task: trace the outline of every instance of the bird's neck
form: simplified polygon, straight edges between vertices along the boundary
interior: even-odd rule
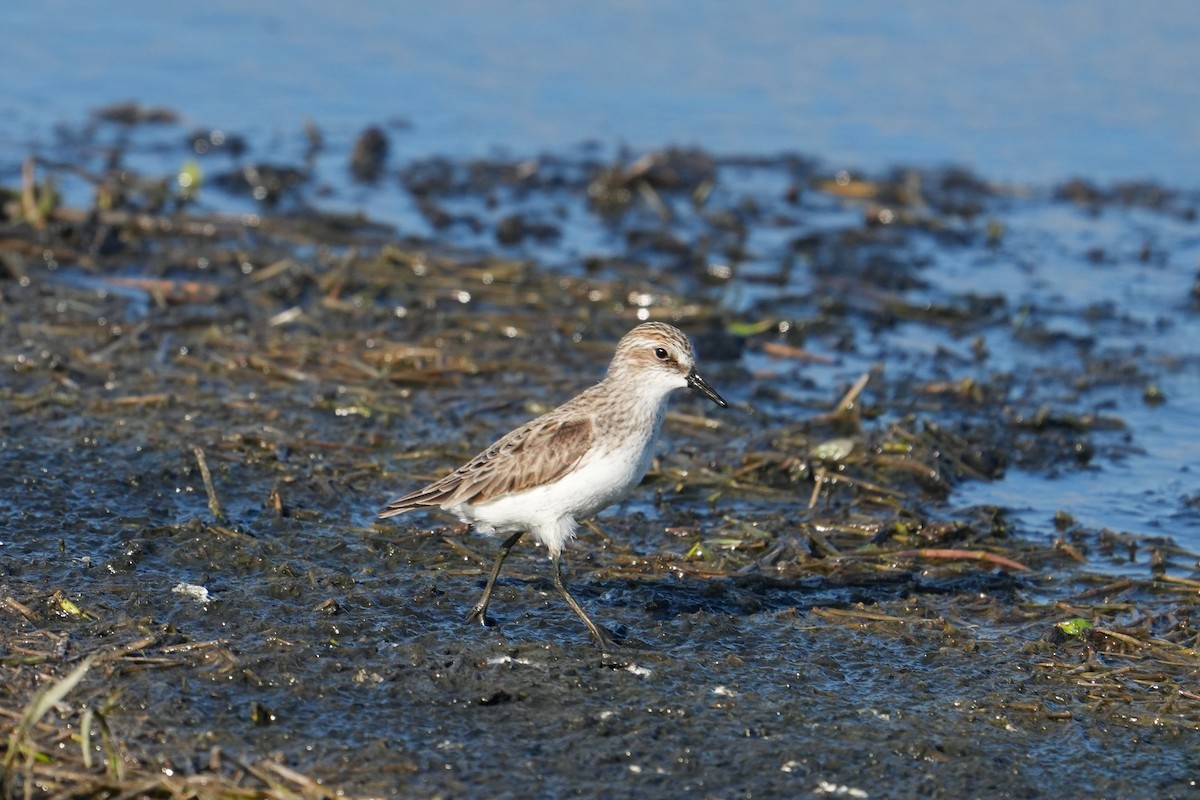
[[[611,375],[591,390],[603,395],[605,401],[595,405],[597,434],[605,440],[619,447],[641,449],[650,445],[658,436],[667,408],[669,395],[674,391],[674,387],[660,387],[652,383],[640,385],[626,379],[619,379],[614,383]]]

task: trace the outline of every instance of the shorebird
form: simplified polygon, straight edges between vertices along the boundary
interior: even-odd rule
[[[679,329],[661,322],[639,324],[620,340],[604,379],[555,409],[515,429],[444,478],[390,502],[378,517],[386,518],[419,508],[440,508],[484,534],[509,534],[500,546],[480,599],[470,610],[466,619],[487,625],[487,610],[500,569],[512,548],[527,531],[546,546],[553,566],[553,585],[604,650],[615,645],[610,632],[593,622],[568,589],[561,570],[562,546],[576,534],[579,519],[588,517],[626,496],[645,476],[665,414],[669,396],[678,389],[690,386],[723,408],[728,404],[696,371],[694,350],[689,340]]]

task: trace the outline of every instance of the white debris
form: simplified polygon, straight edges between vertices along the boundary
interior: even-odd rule
[[[175,593],[189,597],[203,603],[207,603],[215,599],[204,586],[183,583],[179,583],[171,590]]]

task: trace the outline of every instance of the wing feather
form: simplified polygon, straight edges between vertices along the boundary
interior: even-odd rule
[[[594,430],[593,421],[588,417],[563,417],[549,413],[511,432],[449,475],[432,484],[391,502],[379,516],[385,518],[417,508],[434,506],[447,507],[464,503],[479,504],[506,494],[521,492],[553,482],[578,464],[591,446]]]

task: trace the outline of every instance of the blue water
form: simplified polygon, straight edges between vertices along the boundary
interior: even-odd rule
[[[965,483],[952,499],[961,504],[987,503],[1010,509],[1025,530],[1056,539],[1053,517],[1062,510],[1089,529],[1170,538],[1194,553],[1200,552],[1200,425],[1195,398],[1200,397],[1200,314],[1192,294],[1200,261],[1200,233],[1195,222],[1132,211],[1091,214],[1083,210],[1034,204],[1005,216],[1008,241],[999,257],[973,263],[946,261],[935,270],[940,289],[960,291],[968,287],[1005,296],[1012,307],[1033,307],[1049,330],[1090,337],[1095,360],[1117,363],[1131,353],[1146,387],[1157,386],[1167,399],[1163,404],[1147,403],[1137,386],[1099,384],[1068,398],[1068,387],[1049,384],[1046,397],[1021,398],[1122,420],[1125,429],[1095,436],[1102,454],[1083,469],[1068,469],[1049,476],[1012,469],[997,483]],[[1048,348],[1042,354],[989,335],[989,368],[1025,375],[1076,363],[1070,348]],[[1111,321],[1086,325],[1081,309],[1116,309]],[[1110,255],[1108,263],[1088,265],[1086,253],[1095,247]],[[1116,565],[1118,569],[1147,575],[1148,554],[1138,566]],[[1137,253],[1145,244],[1157,255],[1145,262]]]
[[[1134,4],[1108,0],[1077,2],[826,2],[737,4],[688,0],[557,4],[468,0],[431,3],[285,1],[170,3],[135,0],[108,7],[78,0],[7,4],[0,34],[0,168],[52,136],[55,123],[80,121],[94,107],[128,99],[177,109],[196,125],[227,129],[281,149],[300,139],[303,121],[314,120],[337,148],[369,123],[394,124],[400,153],[476,155],[501,149],[522,154],[574,146],[585,139],[644,148],[691,142],[721,152],[813,154],[835,168],[958,163],[996,180],[1045,183],[1080,174],[1101,181],[1146,178],[1191,186],[1200,184],[1200,62],[1200,15],[1187,0]]]

